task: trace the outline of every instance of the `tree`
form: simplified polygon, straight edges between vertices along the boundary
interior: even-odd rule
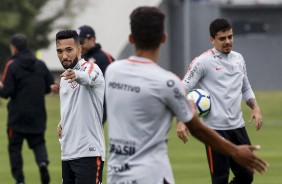
[[[66,11],[69,15],[71,12],[71,7],[73,0],[63,0],[63,6],[54,11],[52,15],[46,18],[38,19],[38,16],[41,12],[42,7],[49,1],[47,0],[21,0],[17,1],[11,0],[1,0],[0,15],[0,52],[0,71],[3,71],[6,62],[10,56],[9,44],[11,36],[17,33],[22,33],[26,34],[30,42],[30,48],[34,51],[41,48],[45,48],[51,43],[48,39],[48,34],[51,32],[54,21],[59,18],[66,15]]]

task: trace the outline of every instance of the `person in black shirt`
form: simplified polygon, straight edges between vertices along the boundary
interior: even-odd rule
[[[23,34],[15,34],[10,41],[10,47],[12,58],[6,65],[2,76],[2,80],[0,83],[0,96],[4,98],[9,98],[8,107],[8,123],[7,127],[8,141],[8,149],[10,160],[12,175],[18,184],[24,184],[23,163],[21,152],[24,138],[25,140],[26,138],[29,148],[33,150],[37,164],[39,168],[41,176],[41,184],[47,184],[50,182],[50,178],[47,166],[49,162],[45,142],[44,133],[46,129],[46,119],[45,98],[45,94],[49,93],[52,91],[58,93],[59,89],[58,84],[54,83],[54,78],[44,63],[44,62],[37,60],[33,53],[29,50],[27,37]]]

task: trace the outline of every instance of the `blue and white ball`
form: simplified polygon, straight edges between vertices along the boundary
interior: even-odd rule
[[[210,94],[208,92],[201,89],[194,89],[187,95],[187,99],[189,100],[193,100],[197,108],[197,113],[200,117],[204,117],[207,116],[210,111],[211,107],[211,105]]]

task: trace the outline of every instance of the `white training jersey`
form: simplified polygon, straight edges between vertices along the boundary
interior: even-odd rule
[[[68,81],[61,77],[60,88],[60,99],[62,134],[60,141],[61,145],[61,160],[70,160],[85,157],[92,157],[101,156],[103,161],[105,158],[105,149],[104,132],[102,122],[104,94],[105,84],[103,75],[97,64],[87,62],[82,58],[73,69],[75,72],[77,78],[74,82],[68,83]]]
[[[240,128],[246,125],[242,117],[241,104],[242,96],[245,101],[255,97],[247,76],[247,72],[245,62],[241,54],[234,51],[232,51],[228,54],[224,54],[213,48],[204,53],[192,61],[187,73],[182,81],[188,92],[197,86],[198,87],[209,92],[211,97],[211,109],[208,115],[201,120],[211,128],[217,130],[227,130]]]
[[[162,184],[166,181],[171,184],[174,183],[173,175],[170,164],[167,151],[167,143],[168,139],[167,134],[172,124],[172,119],[174,115],[180,120],[184,122],[190,121],[193,115],[189,107],[186,97],[186,93],[180,79],[173,74],[163,69],[151,60],[144,58],[133,56],[128,59],[116,61],[107,68],[105,77],[106,81],[106,98],[108,118],[109,151],[107,180],[109,184]]]

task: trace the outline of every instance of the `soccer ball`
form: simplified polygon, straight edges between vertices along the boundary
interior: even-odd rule
[[[201,89],[194,89],[187,95],[187,99],[189,100],[193,100],[196,105],[197,109],[197,114],[201,117],[205,117],[210,111],[211,107],[210,94],[207,92]]]

